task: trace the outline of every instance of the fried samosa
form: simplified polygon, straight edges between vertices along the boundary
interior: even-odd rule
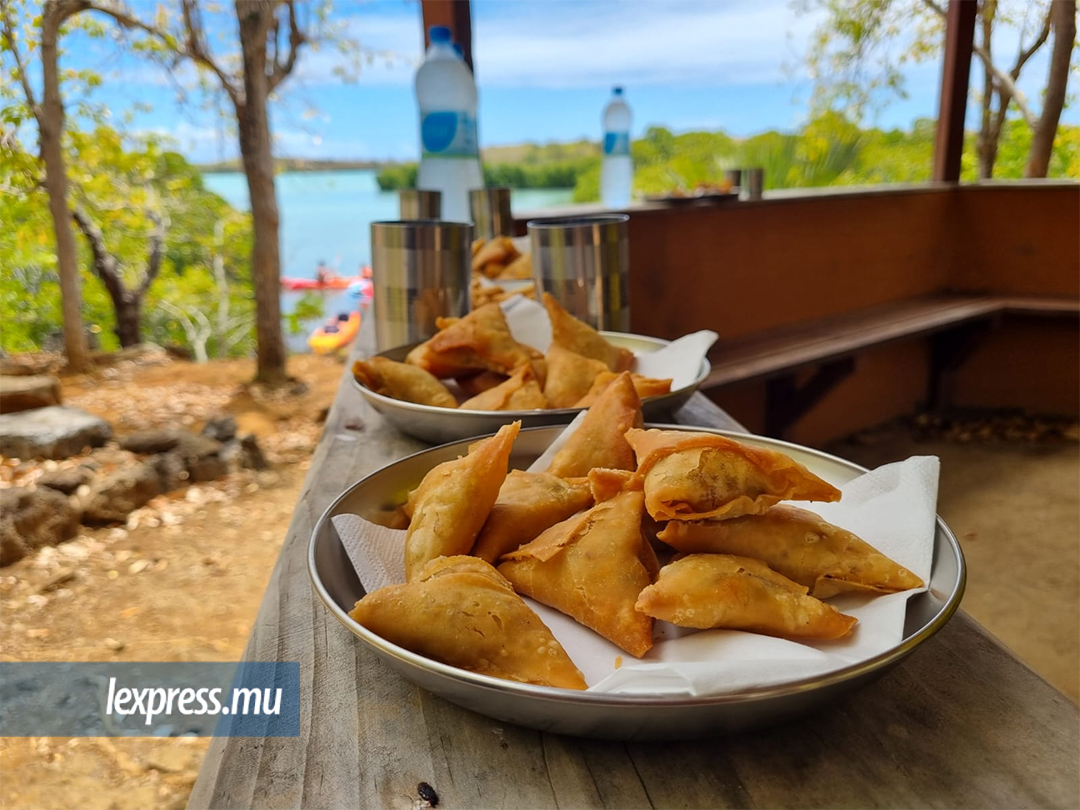
[[[479,249],[473,254],[471,267],[473,271],[481,272],[491,279],[497,276],[506,266],[520,255],[511,238],[503,236],[496,236],[481,245]]]
[[[499,373],[487,371],[458,377],[455,381],[466,397],[474,397],[506,381],[508,377]]]
[[[593,499],[597,503],[613,498],[625,489],[642,490],[642,480],[632,471],[597,467],[589,471],[587,478]]]
[[[638,658],[652,647],[652,619],[633,608],[638,595],[653,580],[649,570],[655,565],[655,556],[642,535],[641,524],[644,504],[642,492],[628,491],[551,527],[530,543],[505,555],[498,569],[519,592],[567,614]]]
[[[888,593],[923,587],[922,580],[884,555],[853,533],[828,523],[815,513],[786,504],[778,504],[761,515],[745,516],[731,520],[671,521],[659,535],[661,540],[680,551],[690,553],[706,552],[732,554],[760,560],[782,575],[808,588],[812,596],[822,599],[846,592]]]
[[[598,360],[604,363],[610,371],[618,373],[630,369],[634,359],[633,353],[628,349],[612,345],[592,327],[569,314],[549,293],[543,293],[542,300],[551,321],[553,342],[575,353]]]
[[[466,456],[440,464],[427,473],[418,488],[409,495],[407,512],[411,518],[405,541],[405,559],[406,581],[412,582],[426,564],[437,557],[468,554],[494,503],[507,474],[508,462],[513,443],[522,425],[516,421],[502,427],[497,434],[470,447]]]
[[[652,378],[637,374],[632,374],[631,378],[638,395],[641,400],[670,393],[673,380]],[[588,392],[579,400],[572,407],[589,407],[596,399],[611,383],[619,375],[609,371],[604,371],[597,376]]]
[[[498,497],[470,553],[493,564],[503,555],[536,538],[548,528],[591,506],[593,501],[588,480],[583,479],[565,480],[548,473],[533,473],[515,470],[509,473],[500,489]]]
[[[722,628],[748,631],[786,638],[836,639],[847,635],[858,620],[806,594],[806,588],[777,573],[757,560],[725,554],[693,554],[678,559],[661,569],[657,582],[641,591],[635,607],[646,615],[681,626],[701,629]]]
[[[461,403],[460,409],[466,410],[502,411],[543,409],[548,407],[547,400],[541,389],[532,366],[524,364],[503,382]]]
[[[627,430],[643,425],[639,401],[628,372],[624,372],[611,384],[588,410],[580,425],[554,457],[548,471],[562,478],[587,476],[592,469],[598,467],[628,470],[635,470],[634,454],[625,437]]]
[[[520,255],[508,263],[503,270],[497,277],[500,280],[520,280],[531,279],[533,276],[533,270],[530,252]]]
[[[591,389],[594,381],[601,373],[611,374],[603,362],[577,354],[557,344],[552,344],[546,355],[547,377],[544,388],[544,393],[552,408],[567,408],[575,406]]]
[[[357,622],[388,641],[423,656],[473,672],[525,683],[582,690],[587,686],[583,676],[543,622],[492,566],[474,557],[456,556],[433,559],[409,584],[388,586],[369,593],[357,603],[349,615]]]
[[[732,518],[748,514],[759,514],[781,500],[837,501],[840,497],[840,491],[810,472],[802,465],[780,452],[744,444],[716,434],[667,430],[635,430],[627,431],[626,439],[636,453],[638,473],[643,476],[647,510],[657,520],[695,520],[707,518]]]
[[[501,307],[493,302],[477,308],[464,317],[455,319],[439,319],[440,332],[411,350],[405,361],[418,366],[439,378],[458,376],[476,370],[489,370],[509,375],[519,367],[541,356],[538,352],[520,344],[513,338]]]
[[[382,395],[409,402],[448,408],[457,408],[457,401],[448,389],[433,375],[418,366],[397,362],[378,356],[365,360],[355,360],[353,367],[354,377],[367,388]]]

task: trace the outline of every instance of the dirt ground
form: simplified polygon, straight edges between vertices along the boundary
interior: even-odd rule
[[[91,377],[64,379],[64,401],[108,418],[118,434],[179,423],[196,430],[206,418],[222,413],[234,414],[242,433],[255,432],[274,466],[270,471],[237,473],[224,481],[194,486],[178,497],[156,499],[121,527],[86,530],[76,539],[0,569],[0,630],[3,660],[184,661],[239,660],[288,525],[321,427],[321,414],[334,398],[344,366],[337,359],[302,356],[292,359],[289,372],[308,387],[302,394],[268,396],[242,385],[254,375],[250,361],[232,361],[201,366],[183,362],[104,369]],[[0,738],[0,808],[107,808],[183,808],[209,741],[195,738],[133,739]]]
[[[119,433],[180,423],[197,430],[203,420],[222,412],[235,414],[242,432],[256,432],[274,466],[271,471],[237,473],[225,481],[199,485],[180,498],[159,498],[122,527],[87,530],[75,540],[0,570],[0,628],[3,660],[236,660],[240,657],[292,513],[321,425],[320,412],[330,404],[343,370],[339,360],[298,356],[289,371],[308,386],[307,391],[271,396],[242,385],[254,372],[248,361],[196,365],[177,361],[155,366],[126,365],[102,370],[93,377],[65,380],[65,400],[109,418]],[[943,459],[939,510],[961,539],[970,569],[964,608],[1073,700],[1080,698],[1080,458],[1076,441],[923,441],[908,427],[892,425],[828,448],[869,467],[915,454],[937,454]],[[195,738],[121,739],[0,738],[0,808],[183,808],[209,741]]]

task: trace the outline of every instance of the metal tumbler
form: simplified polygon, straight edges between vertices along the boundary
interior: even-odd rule
[[[437,317],[459,317],[468,314],[470,296],[472,224],[432,220],[409,220],[371,223],[373,287],[376,345],[378,351],[424,340],[435,334]]]
[[[629,328],[629,294],[628,287],[629,255],[627,215],[605,215],[601,216],[530,221],[527,226],[530,235],[534,276],[538,293],[548,292],[571,314],[599,330],[627,332]]]
[[[739,168],[725,170],[725,181],[730,184],[731,191],[735,193],[739,193],[742,183],[742,178],[743,170]]]
[[[743,189],[744,199],[751,200],[761,200],[763,195],[764,177],[764,169],[759,167],[744,169],[744,185]]]
[[[401,220],[441,219],[441,192],[437,190],[407,189],[402,189],[398,191],[399,201],[399,215]]]
[[[485,188],[469,190],[470,210],[474,225],[476,238],[490,239],[495,236],[514,236],[514,222],[511,212],[511,190],[507,188]]]

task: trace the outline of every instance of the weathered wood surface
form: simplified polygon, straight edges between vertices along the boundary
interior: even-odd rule
[[[390,428],[350,387],[347,375],[330,415],[249,642],[246,659],[301,661],[306,688],[300,738],[220,738],[213,740],[188,805],[192,808],[414,808],[418,782],[428,782],[438,792],[440,808],[857,807],[1075,807],[1080,799],[1078,708],[1030,670],[965,614],[959,612],[944,630],[894,670],[828,710],[782,726],[736,736],[681,743],[629,744],[562,737],[496,722],[449,703],[406,682],[353,639],[313,595],[305,565],[313,523],[332,499],[358,478],[424,445]],[[676,416],[677,421],[738,429],[738,424],[700,395]]]

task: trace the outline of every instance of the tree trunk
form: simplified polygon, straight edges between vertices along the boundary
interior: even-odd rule
[[[1034,131],[1027,165],[1024,173],[1026,177],[1046,177],[1052,152],[1053,145],[1065,99],[1071,55],[1076,37],[1076,19],[1077,7],[1076,0],[1054,0],[1051,9],[1051,22],[1054,32],[1054,42],[1050,60],[1049,76],[1044,97],[1043,111]]]
[[[269,89],[266,68],[267,31],[273,19],[275,3],[262,0],[236,0],[243,62],[244,86],[243,102],[236,105],[240,149],[249,192],[253,224],[252,270],[256,301],[257,365],[256,380],[275,386],[286,381],[286,356],[281,323],[280,284],[279,217],[274,181],[271,140],[267,106]]]
[[[60,95],[57,42],[61,25],[69,15],[57,2],[47,2],[43,10],[41,52],[43,83],[43,104],[37,117],[41,157],[45,167],[45,183],[55,234],[63,319],[63,331],[68,368],[74,372],[85,372],[92,366],[82,319],[80,283],[75,241],[67,200],[67,183],[65,159],[61,141],[64,124],[64,111]]]
[[[141,308],[142,302],[141,297],[127,295],[118,300],[113,301],[117,319],[116,332],[121,347],[127,347],[137,345],[142,342],[141,337]]]
[[[976,152],[978,160],[978,174],[980,179],[988,179],[992,177],[994,164],[996,160],[997,139],[992,136],[992,109],[995,92],[994,75],[988,64],[984,64],[983,97],[981,101],[981,120],[976,142]],[[979,9],[982,31],[983,46],[989,55],[992,45],[991,35],[994,16],[996,12],[996,0],[982,0]]]

